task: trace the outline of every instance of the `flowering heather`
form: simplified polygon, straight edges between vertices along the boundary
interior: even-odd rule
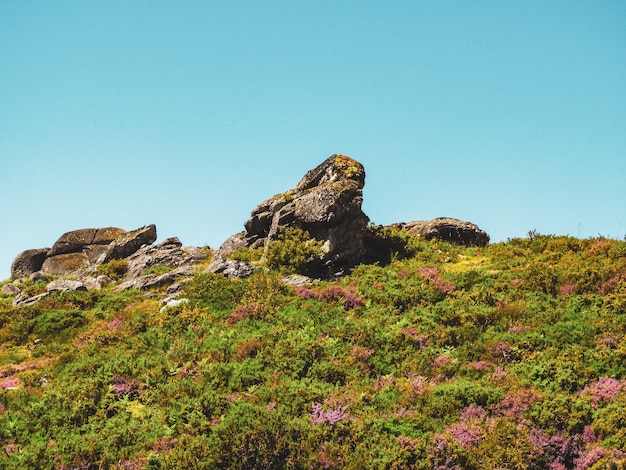
[[[499,367],[493,372],[492,376],[494,380],[499,381],[504,379],[508,374],[507,370],[501,367]]]
[[[373,384],[377,391],[380,391],[387,387],[392,386],[396,384],[396,380],[395,377],[391,376],[378,376]]]
[[[337,406],[333,408],[328,410],[324,410],[324,405],[320,403],[314,402],[312,405],[312,411],[310,414],[312,425],[316,425],[321,423],[325,423],[329,425],[333,425],[346,419],[347,419],[346,411],[346,407],[341,407]]]
[[[522,282],[521,279],[514,279],[510,281],[511,286],[514,287],[518,287],[521,283]]]
[[[516,334],[520,334],[527,333],[531,331],[531,328],[527,326],[523,325],[519,323],[514,323],[509,327],[508,332],[511,333]]]
[[[472,370],[480,372],[493,368],[493,364],[489,362],[485,361],[479,361],[475,362],[471,362],[466,365]]]
[[[570,295],[575,293],[576,291],[576,285],[571,284],[567,284],[560,287],[559,294],[562,296]]]
[[[427,346],[429,342],[429,338],[427,334],[423,334],[413,326],[408,326],[410,327],[405,327],[400,330],[404,335],[410,339],[416,345],[421,349],[423,349]]]
[[[446,354],[444,354],[435,358],[432,362],[432,366],[436,368],[441,367],[443,367],[452,364],[455,360],[450,356]]]
[[[336,285],[331,285],[324,289],[312,289],[302,286],[298,286],[295,291],[295,294],[303,300],[312,299],[323,300],[329,302],[337,301],[341,302],[346,310],[348,310],[365,305],[365,301],[357,295],[354,287],[346,288]]]
[[[124,322],[123,318],[118,316],[113,319],[107,323],[106,327],[110,330],[117,330],[122,326]]]
[[[0,388],[5,389],[10,389],[18,387],[20,385],[20,381],[18,377],[14,376],[10,376],[0,380]]]
[[[354,345],[349,354],[353,358],[362,361],[367,361],[372,355],[375,351],[372,349],[367,349],[358,345]]]
[[[428,267],[426,268],[422,268],[418,270],[418,274],[423,277],[428,279],[431,286],[442,293],[447,294],[455,291],[456,287],[454,283],[441,278],[440,274],[437,267]]]
[[[116,374],[113,379],[111,386],[112,390],[115,395],[123,395],[132,393],[136,392],[139,388],[139,382],[132,378],[127,378],[120,375]]]
[[[419,395],[424,393],[428,391],[432,386],[424,376],[418,375],[411,380],[410,383],[412,393]]]
[[[295,290],[295,295],[299,297],[304,300],[313,299],[318,299],[319,301],[320,297],[319,294],[315,291],[314,290],[304,286],[297,286]]]
[[[178,438],[171,438],[159,437],[149,448],[154,452],[159,453],[163,453],[168,451],[174,448],[178,442]]]
[[[498,405],[493,408],[494,412],[499,416],[513,418],[519,418],[530,409],[532,405],[542,400],[541,396],[538,393],[531,389],[522,388],[522,389],[509,391]]]
[[[265,311],[265,307],[261,303],[255,302],[250,303],[237,306],[233,313],[228,316],[225,320],[227,324],[232,325],[249,317],[255,317],[261,315]]]
[[[585,386],[581,393],[581,395],[589,397],[592,402],[593,406],[597,408],[600,402],[604,402],[609,403],[616,397],[626,389],[626,381],[604,376],[606,377],[601,377],[595,381]]]

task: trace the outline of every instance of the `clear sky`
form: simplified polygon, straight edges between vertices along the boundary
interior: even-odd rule
[[[117,226],[130,230],[154,222],[160,239],[177,235],[185,245],[218,245],[240,229],[257,203],[295,186],[304,173],[336,152],[363,162],[367,173],[363,209],[373,222],[383,224],[448,216],[475,222],[497,241],[526,236],[528,231],[581,237],[604,236],[622,239],[626,234],[626,4],[623,0],[369,1],[318,0],[314,1],[158,1],[0,0],[0,280],[9,277],[12,258],[25,249],[51,246],[62,233],[79,228]]]

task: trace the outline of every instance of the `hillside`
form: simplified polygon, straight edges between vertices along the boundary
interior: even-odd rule
[[[181,287],[180,302],[162,308],[168,285],[155,284],[146,289],[117,290],[128,266],[116,259],[97,267],[113,281],[93,291],[55,291],[28,306],[14,306],[15,294],[0,293],[0,468],[91,469],[205,468],[210,469],[316,468],[435,469],[626,469],[626,241],[537,235],[481,247],[464,247],[437,240],[428,241],[388,227],[380,235],[395,249],[387,263],[361,264],[343,277],[293,285],[299,278],[283,276],[298,269],[297,258],[309,258],[312,246],[294,236],[274,240],[269,258],[261,259],[253,246],[239,249],[232,257],[254,263],[260,268],[243,280],[205,271],[212,259],[196,262],[194,275]],[[31,297],[44,292],[48,281],[25,278],[20,288]],[[157,264],[149,269],[154,276],[170,272],[173,268]]]

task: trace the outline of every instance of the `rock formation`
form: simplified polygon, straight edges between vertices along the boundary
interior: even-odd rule
[[[236,248],[267,246],[267,242],[277,238],[282,228],[291,227],[307,231],[312,238],[324,242],[322,259],[314,260],[304,269],[307,273],[317,276],[342,274],[351,267],[365,260],[366,251],[364,240],[369,219],[361,210],[365,172],[361,163],[342,155],[333,155],[305,175],[295,188],[275,196],[259,204],[251,213],[251,217],[244,223],[245,231],[235,235],[221,246],[212,269],[216,272],[236,269],[233,263],[229,264],[223,260]]]
[[[482,247],[487,245],[490,239],[489,235],[475,224],[452,218],[447,218],[443,217],[430,220],[418,221],[396,224],[402,229],[415,236],[422,237],[428,240],[433,239],[438,239],[460,245],[469,246],[477,246]]]
[[[156,239],[156,226],[149,225],[130,232],[114,227],[96,229],[92,228],[76,230],[63,234],[50,249],[27,250],[16,257],[12,265],[12,274],[16,281],[3,287],[3,293],[15,295],[14,306],[29,306],[53,292],[58,291],[99,289],[111,282],[110,278],[98,274],[97,266],[118,259],[125,259],[127,264],[126,274],[115,290],[136,289],[145,290],[155,287],[170,284],[184,277],[190,278],[195,272],[193,265],[207,258],[210,253],[205,249],[194,247],[183,248],[178,238],[170,238],[157,245],[151,245]],[[27,276],[32,280],[42,280],[47,282],[46,291],[30,298],[20,288],[22,278]],[[155,265],[167,271],[157,274],[145,272]],[[57,275],[70,276],[76,279],[52,279]],[[170,294],[170,302],[175,297]]]
[[[321,242],[321,252],[298,265],[301,276],[286,278],[284,282],[296,285],[309,282],[311,278],[327,278],[345,274],[358,263],[389,263],[394,253],[401,251],[402,237],[387,237],[378,228],[368,227],[369,218],[361,210],[366,172],[360,163],[344,155],[332,155],[320,165],[307,172],[295,188],[274,196],[258,205],[244,224],[245,230],[228,238],[214,255],[207,271],[237,278],[249,277],[259,266],[230,256],[240,249],[258,249],[263,252],[261,261],[267,260],[271,242],[279,238],[284,229],[293,228],[308,232],[310,238]],[[149,225],[130,232],[114,227],[81,229],[65,233],[49,248],[25,250],[12,261],[11,273],[15,281],[2,287],[2,294],[15,296],[14,305],[21,306],[31,305],[54,291],[99,289],[114,281],[97,270],[99,265],[115,260],[126,259],[127,271],[115,290],[135,289],[146,290],[162,286],[169,286],[163,305],[176,305],[185,300],[177,298],[181,286],[195,273],[196,265],[210,255],[208,250],[196,247],[183,248],[178,238],[170,238],[154,246],[157,235],[155,225]],[[489,236],[474,224],[451,218],[439,218],[431,220],[394,224],[398,228],[418,237],[439,239],[468,246],[485,246],[489,241]],[[21,286],[25,277],[48,283],[46,291],[29,298]],[[55,275],[73,279],[54,279]]]

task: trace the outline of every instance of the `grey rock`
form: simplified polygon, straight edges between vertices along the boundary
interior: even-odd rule
[[[48,257],[64,254],[80,252],[86,247],[90,245],[107,245],[122,235],[126,234],[125,230],[114,227],[109,227],[105,228],[89,228],[76,230],[65,233],[58,239],[48,253]]]
[[[153,244],[157,237],[156,226],[152,224],[124,234],[112,241],[105,252],[101,254],[97,261],[99,263],[104,263],[111,260],[126,258],[138,251],[142,246]]]
[[[116,292],[120,292],[125,290],[132,289],[146,290],[155,287],[159,287],[164,285],[171,284],[181,277],[187,277],[195,275],[195,268],[192,266],[182,266],[161,275],[148,274],[150,275],[141,276],[127,280],[118,285],[115,289]]]
[[[30,297],[26,296],[23,292],[21,294],[17,295],[13,302],[13,307],[24,307],[33,305],[50,294],[50,292],[46,292]]]
[[[47,292],[60,291],[75,291],[79,290],[82,291],[86,291],[87,287],[81,282],[72,280],[62,279],[58,279],[49,283],[46,287]]]
[[[96,277],[88,277],[84,282],[86,288],[90,291],[94,290],[98,290],[112,282],[112,280],[109,276],[101,275]]]
[[[143,247],[127,258],[128,262],[128,270],[124,280],[129,280],[140,276],[148,269],[153,266],[159,265],[166,266],[173,268],[192,264],[194,260],[193,256],[187,253],[182,249],[182,245],[178,238],[173,237],[165,240],[157,245]]]
[[[396,224],[402,229],[415,236],[423,237],[428,240],[433,239],[437,239],[460,245],[481,247],[486,246],[489,242],[490,238],[488,234],[473,223],[452,218],[442,217],[436,219]]]
[[[280,279],[284,284],[297,287],[297,286],[310,285],[314,283],[314,279],[302,275],[295,274],[291,275],[284,276]]]
[[[51,275],[60,275],[69,273],[90,267],[89,259],[85,253],[80,252],[78,253],[69,253],[48,257],[44,262],[41,271],[46,274]]]
[[[52,279],[52,277],[42,271],[36,271],[29,276],[29,279],[34,282],[39,281],[48,281]]]
[[[21,253],[13,260],[11,268],[11,276],[14,278],[19,278],[27,276],[40,270],[44,262],[50,248],[42,248],[40,249],[32,249],[24,251]]]
[[[345,272],[365,259],[366,253],[365,240],[369,219],[362,211],[362,191],[365,180],[365,172],[361,163],[342,155],[333,155],[321,164],[307,173],[294,189],[275,196],[258,205],[251,213],[250,217],[244,224],[245,232],[230,237],[219,249],[210,268],[212,272],[230,273],[236,275],[244,274],[251,269],[249,263],[237,262],[228,262],[227,258],[234,250],[245,247],[267,246],[268,240],[276,240],[282,228],[293,227],[307,231],[312,238],[324,242],[324,252],[320,259],[311,260],[303,269],[303,274],[322,277]]]
[[[22,291],[17,285],[10,283],[2,286],[1,292],[6,295],[9,295],[14,296],[20,294]]]
[[[206,272],[210,272],[218,274],[222,274],[230,278],[248,278],[258,267],[255,266],[245,261],[228,259],[223,258],[217,254],[213,259],[211,263],[205,271]]]

